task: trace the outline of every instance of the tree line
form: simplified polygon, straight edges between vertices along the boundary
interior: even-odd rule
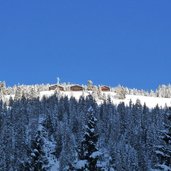
[[[91,95],[84,97],[82,95],[78,101],[73,97],[62,96],[57,92],[50,97],[44,97],[40,100],[33,92],[28,94],[18,89],[15,98],[10,98],[7,104],[0,100],[0,170],[9,171],[24,171],[50,170],[51,166],[48,162],[48,157],[46,153],[44,136],[42,138],[42,131],[46,132],[49,141],[52,141],[55,145],[53,153],[54,158],[59,162],[59,171],[75,170],[79,170],[130,171],[145,171],[154,168],[162,168],[166,167],[170,168],[170,149],[170,129],[171,108],[166,107],[162,109],[157,105],[154,109],[149,109],[145,104],[141,104],[140,99],[134,104],[130,101],[129,106],[122,103],[116,106],[112,104],[110,98],[106,100],[99,106]],[[40,121],[43,129],[40,129]]]

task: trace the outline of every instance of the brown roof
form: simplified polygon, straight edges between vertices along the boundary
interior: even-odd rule
[[[49,87],[49,90],[56,90],[57,89],[61,91],[64,91],[64,87],[59,85],[53,85]]]
[[[73,91],[83,91],[84,89],[82,86],[78,85],[74,85],[70,87],[70,90]]]
[[[110,87],[106,86],[102,86],[100,87],[101,91],[110,91]]]

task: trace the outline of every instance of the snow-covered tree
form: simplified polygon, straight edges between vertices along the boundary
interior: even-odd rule
[[[87,90],[92,90],[93,88],[93,82],[90,80],[86,81],[88,82],[87,85]]]
[[[125,99],[126,95],[126,91],[124,87],[119,85],[119,86],[115,88],[116,96],[118,99]]]
[[[161,131],[161,136],[159,137],[163,140],[163,144],[159,145],[158,147],[157,145],[156,155],[157,155],[159,160],[157,166],[156,164],[156,168],[162,170],[167,171],[171,171],[171,108],[169,108],[167,115],[168,122],[166,123],[165,124],[165,129]]]
[[[46,160],[45,154],[43,150],[43,140],[41,136],[40,132],[38,132],[35,138],[36,139],[32,141],[31,148],[28,153],[29,153],[29,155],[27,159],[27,161],[23,162],[20,167],[21,170],[24,171],[45,171],[47,170],[46,165],[48,164],[47,162],[47,158]]]
[[[83,171],[95,171],[99,170],[97,163],[100,155],[101,153],[99,152],[97,147],[98,135],[96,132],[96,124],[97,120],[95,116],[94,115],[94,111],[92,107],[91,106],[88,110],[87,115],[87,120],[88,118],[87,124],[85,127],[85,133],[82,141],[80,146],[78,150],[78,159],[79,159],[77,163],[76,164],[76,170]]]

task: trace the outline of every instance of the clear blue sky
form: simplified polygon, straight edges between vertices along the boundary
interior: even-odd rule
[[[149,0],[142,1],[132,0],[118,0],[120,1],[110,0],[106,1],[102,0],[15,0],[0,0],[0,80],[5,80],[9,86],[19,83],[29,84],[40,83],[56,83],[56,77],[60,77],[62,81],[69,82],[86,83],[89,78],[96,84],[105,84],[113,86],[120,84],[130,87],[142,88],[147,89],[156,88],[159,84],[171,82],[171,0]]]

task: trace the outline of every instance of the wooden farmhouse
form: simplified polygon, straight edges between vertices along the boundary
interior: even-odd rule
[[[110,87],[106,86],[101,86],[100,89],[102,91],[110,91]]]
[[[49,90],[57,90],[64,91],[64,87],[59,85],[53,85],[49,87]]]
[[[72,85],[74,86],[70,86],[70,91],[83,91],[84,89],[82,86],[78,85]]]

